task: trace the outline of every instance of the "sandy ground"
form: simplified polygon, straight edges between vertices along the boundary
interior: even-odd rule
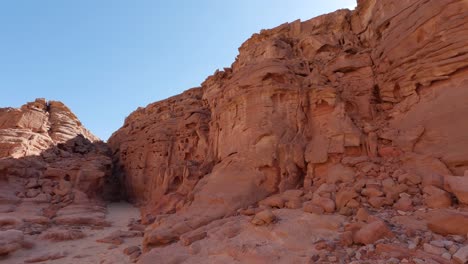
[[[52,242],[31,237],[26,237],[34,243],[34,247],[30,249],[22,249],[15,252],[6,259],[0,259],[0,263],[9,264],[19,264],[32,257],[43,255],[45,253],[58,253],[63,252],[67,257],[55,260],[49,260],[38,263],[65,264],[90,264],[131,263],[128,256],[123,254],[123,250],[130,246],[141,245],[142,237],[130,238],[125,238],[124,243],[118,246],[114,246],[110,244],[96,242],[96,240],[105,237],[115,231],[120,230],[127,230],[127,225],[131,219],[139,219],[139,210],[128,203],[112,203],[107,206],[107,212],[106,219],[112,223],[112,226],[98,230],[94,230],[89,227],[83,227],[81,230],[86,233],[86,237],[81,239],[69,241],[57,242]]]

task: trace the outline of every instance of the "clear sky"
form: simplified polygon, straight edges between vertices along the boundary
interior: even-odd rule
[[[122,125],[125,117],[137,108],[179,93],[189,88],[197,86],[217,69],[230,66],[238,52],[238,47],[253,34],[265,28],[270,28],[299,19],[304,20],[342,8],[354,8],[356,0],[235,0],[229,1],[207,0],[68,0],[5,0],[0,2],[0,107],[12,106],[17,107],[36,98],[61,101],[70,107],[88,129],[104,140]]]

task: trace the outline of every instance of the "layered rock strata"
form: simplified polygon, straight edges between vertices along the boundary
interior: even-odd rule
[[[54,101],[48,102],[42,98],[26,104],[19,109],[9,108],[0,108],[0,260],[22,248],[31,248],[40,235],[51,228],[61,228],[65,226],[74,228],[87,226],[100,227],[110,225],[105,219],[106,209],[103,203],[103,198],[112,198],[118,190],[113,187],[112,176],[112,162],[109,148],[84,128],[75,115],[63,103]],[[15,259],[10,263],[18,263]],[[54,259],[49,256],[44,259]]]
[[[307,208],[308,212],[353,214],[361,206],[411,211],[422,205],[437,208],[466,203],[466,191],[462,190],[468,179],[462,176],[468,168],[468,125],[461,121],[468,113],[468,73],[467,2],[458,0],[437,1],[383,1],[361,0],[355,11],[341,10],[302,22],[297,21],[255,34],[240,47],[238,56],[232,66],[212,75],[199,87],[187,91],[182,94],[137,110],[126,119],[124,126],[111,137],[109,144],[113,151],[115,162],[119,164],[129,197],[145,206],[143,216],[149,222],[155,222],[146,230],[144,243],[147,250],[183,240],[185,236],[217,220],[236,215],[239,209],[251,207]],[[282,197],[289,189],[303,192],[294,198]],[[352,228],[351,241],[366,244]]]

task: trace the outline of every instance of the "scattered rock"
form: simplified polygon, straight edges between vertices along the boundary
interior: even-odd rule
[[[257,225],[266,225],[271,223],[275,221],[276,219],[276,217],[271,210],[263,210],[255,215],[251,222],[252,224]]]
[[[124,254],[126,255],[130,255],[134,253],[134,252],[141,251],[139,247],[137,246],[132,246],[125,248],[123,251]]]
[[[0,228],[5,229],[3,230],[10,229],[19,229],[23,225],[23,221],[22,220],[15,217],[7,216],[0,216]]]
[[[375,221],[368,224],[366,224],[359,230],[355,233],[353,237],[353,241],[356,243],[365,244],[365,245],[374,243],[378,240],[387,237],[392,237],[393,235],[389,228],[388,227],[384,222],[380,220],[381,221]]]
[[[444,179],[446,188],[455,195],[460,202],[466,204],[468,204],[468,177],[466,176],[445,176]]]
[[[457,263],[461,264],[465,264],[468,263],[468,246],[465,246],[461,248],[453,255],[453,260]]]
[[[309,201],[310,202],[305,202],[303,205],[303,210],[306,212],[315,214],[319,214],[319,215],[324,213],[325,212],[323,208],[319,206],[314,204],[313,202]]]
[[[425,251],[429,253],[437,255],[441,255],[448,252],[442,247],[438,247],[431,244],[425,243],[423,245],[424,252]]]
[[[116,231],[115,231],[109,235],[103,238],[96,240],[96,242],[103,243],[107,243],[116,245],[120,245],[123,244],[125,238],[139,237],[143,236],[143,233],[139,231],[124,231],[118,230]]]
[[[396,210],[399,210],[407,212],[408,211],[412,211],[413,209],[413,203],[411,198],[404,196],[405,197],[401,197],[393,206]]]
[[[429,186],[425,186],[423,190],[423,191],[425,195],[424,201],[426,205],[430,208],[447,208],[451,206],[452,204],[452,200],[449,193],[441,189],[431,185]]]

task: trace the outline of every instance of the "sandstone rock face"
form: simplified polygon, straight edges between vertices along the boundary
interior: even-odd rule
[[[110,176],[112,164],[107,146],[83,127],[75,115],[61,102],[52,101],[48,102],[42,98],[24,105],[20,109],[2,108],[0,114],[0,180],[11,182],[16,181],[22,181],[25,190],[18,194],[21,198],[29,198],[33,201],[46,203],[55,198],[74,200],[74,196],[79,196],[74,190],[93,196],[103,189],[106,176]]]
[[[396,204],[395,209],[410,212],[423,203],[422,187],[427,186],[424,198],[434,208],[451,206],[451,193],[462,203],[466,202],[466,190],[457,189],[446,176],[462,175],[468,167],[468,123],[460,122],[468,113],[468,84],[467,5],[464,0],[428,1],[362,0],[355,11],[341,10],[303,22],[297,21],[255,34],[240,47],[238,56],[232,66],[209,77],[200,87],[191,89],[182,94],[137,110],[127,118],[123,127],[108,140],[129,198],[142,204],[146,223],[153,223],[145,233],[144,245],[146,250],[175,242],[219,219],[229,219],[240,209],[255,206],[277,208],[304,208],[305,212],[351,215],[361,204],[378,209]],[[299,189],[304,194],[288,201],[281,195],[291,189]],[[370,223],[369,230],[379,229],[379,225]],[[435,202],[437,196],[444,196],[444,202]],[[374,242],[357,239],[362,244]],[[204,251],[199,254],[212,254]]]
[[[44,239],[58,241],[80,239],[85,236],[78,231],[69,230],[46,232],[48,228],[60,226],[86,228],[86,226],[99,227],[108,226],[109,222],[105,220],[106,210],[102,205],[102,198],[109,198],[115,191],[111,185],[112,161],[109,148],[84,128],[76,117],[66,106],[59,102],[46,102],[43,98],[24,105],[20,109],[6,108],[0,109],[0,254],[5,256],[11,263],[38,262],[62,258],[61,254],[49,253],[26,260],[18,260],[22,253],[14,252],[28,250],[32,245],[30,239],[38,239],[38,235],[44,233]],[[40,245],[49,243],[42,240]]]
[[[22,232],[17,230],[9,230],[5,231],[0,231],[0,255],[5,255],[15,251],[21,248],[23,243],[24,236]]]
[[[37,155],[49,148],[60,143],[64,143],[81,135],[92,142],[99,140],[86,129],[82,125],[78,119],[63,103],[56,101],[50,101],[48,102],[44,99],[36,99],[36,101],[25,104],[20,109],[10,108],[0,108],[0,158],[7,157],[11,157],[18,158],[33,155]]]
[[[136,202],[147,201],[151,203],[151,211],[158,213],[165,213],[183,205],[186,199],[200,179],[212,170],[213,162],[209,150],[208,134],[210,118],[210,112],[202,99],[202,91],[198,87],[187,91],[180,95],[135,111],[127,119],[124,127],[113,135],[108,144],[114,146],[113,151],[118,153],[116,157],[121,167],[119,168],[126,177],[122,179],[128,196]]]

